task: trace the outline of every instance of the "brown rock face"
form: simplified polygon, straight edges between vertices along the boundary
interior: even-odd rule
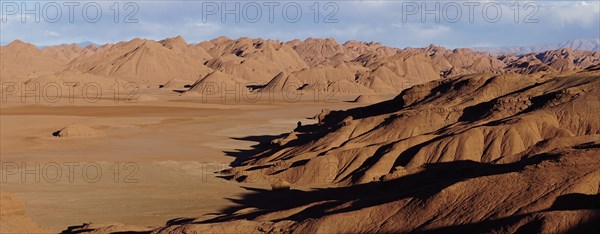
[[[536,75],[467,75],[439,81],[434,81],[405,90],[393,100],[346,111],[331,112],[316,125],[304,126],[294,133],[297,138],[282,145],[274,145],[230,170],[233,177],[263,174],[249,179],[256,181],[261,179],[276,180],[272,188],[288,188],[289,184],[312,184],[321,188],[307,191],[291,190],[285,194],[257,191],[245,195],[231,212],[215,217],[202,217],[153,229],[154,233],[220,233],[235,232],[334,233],[409,232],[512,233],[523,231],[538,233],[594,233],[600,226],[600,122],[595,115],[600,105],[600,70],[592,70],[560,76]]]
[[[342,111],[323,110],[316,117],[318,124],[299,126],[290,133],[257,145],[254,153],[224,173],[239,182],[273,182],[271,190],[288,190],[285,194],[256,189],[236,201],[239,205],[218,216],[184,219],[150,230],[156,233],[200,233],[263,232],[334,233],[409,232],[510,233],[526,231],[546,233],[593,232],[599,228],[600,152],[600,71],[596,52],[562,50],[515,56],[495,56],[466,49],[448,50],[435,46],[419,49],[392,50],[375,44],[351,42],[341,45],[331,39],[282,42],[244,38],[237,39],[220,38],[194,46],[202,49],[210,56],[201,64],[211,71],[197,77],[188,94],[203,93],[210,84],[238,85],[245,82],[258,82],[250,92],[285,92],[287,86],[294,90],[328,89],[364,95],[356,100],[367,102],[372,93],[393,92],[399,93],[395,98],[368,106]],[[146,42],[179,58],[187,46],[179,38],[159,43]],[[121,226],[84,225],[80,230],[100,233],[113,230],[128,231]],[[275,60],[284,61],[263,70],[257,67]],[[316,189],[290,189],[291,185]]]
[[[311,128],[310,132],[297,132],[298,139],[278,148],[269,149],[247,160],[246,165],[232,170],[235,177],[247,174],[246,170],[253,171],[246,179],[269,178],[274,169],[264,166],[282,162],[286,165],[300,165],[277,169],[277,177],[294,183],[307,184],[319,182],[332,182],[350,185],[369,182],[393,172],[394,167],[400,166],[409,169],[419,168],[425,164],[466,160],[486,163],[515,162],[526,156],[536,144],[554,139],[582,139],[596,140],[600,131],[600,122],[594,115],[600,105],[598,89],[600,85],[600,71],[587,71],[564,77],[484,74],[480,75],[466,75],[419,85],[404,91],[394,99],[367,107],[331,113],[324,119],[319,119],[321,127]]]
[[[220,217],[211,221],[199,219],[182,224],[168,225],[155,231],[159,233],[210,232],[231,232],[235,231],[250,232],[262,228],[273,231],[307,233],[321,232],[334,233],[400,232],[429,232],[440,233],[453,232],[470,233],[477,232],[512,233],[522,230],[538,233],[568,232],[575,230],[579,232],[593,232],[597,229],[600,216],[598,186],[600,179],[598,149],[579,146],[579,149],[565,148],[538,155],[531,155],[532,159],[516,163],[497,165],[463,161],[434,164],[423,168],[417,172],[387,181],[347,187],[323,189],[311,192],[292,192],[285,197],[272,193],[256,193],[247,195],[247,200],[262,201],[272,201],[270,206],[278,209],[267,213],[260,211],[264,207],[256,203],[246,204],[258,208],[256,212],[237,216],[233,214]]]

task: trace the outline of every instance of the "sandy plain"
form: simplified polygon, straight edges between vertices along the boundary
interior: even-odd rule
[[[298,121],[307,124],[317,121],[310,118],[324,109],[345,109],[361,105],[351,102],[356,96],[342,96],[327,101],[306,97],[299,101],[268,101],[256,102],[213,99],[202,101],[196,97],[180,96],[174,92],[154,89],[147,89],[140,92],[158,99],[150,101],[116,102],[109,97],[92,103],[76,97],[72,102],[66,97],[55,103],[37,102],[31,97],[24,102],[18,97],[8,97],[4,99],[0,109],[1,131],[2,191],[10,193],[27,203],[26,215],[42,226],[53,232],[58,232],[70,225],[87,222],[102,223],[123,223],[141,226],[150,226],[164,223],[171,219],[214,213],[235,204],[234,200],[247,191],[245,187],[268,188],[268,183],[239,183],[219,178],[214,172],[228,168],[239,150],[249,149],[259,140],[268,139],[270,134],[277,135],[294,130]],[[99,136],[62,138],[53,136],[53,132],[74,123],[86,125],[100,132]]]

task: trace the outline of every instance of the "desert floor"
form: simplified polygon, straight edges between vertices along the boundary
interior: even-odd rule
[[[306,119],[319,113],[321,109],[345,109],[360,105],[348,102],[357,96],[336,97],[337,101],[316,100],[309,97],[299,102],[267,101],[256,103],[245,101],[220,103],[218,99],[204,102],[198,97],[179,96],[169,91],[148,89],[141,91],[159,100],[125,103],[107,98],[92,104],[76,97],[72,103],[65,98],[55,103],[49,103],[43,99],[38,104],[31,96],[25,101],[10,97],[2,103],[0,111],[1,131],[2,191],[13,193],[18,198],[27,202],[26,214],[42,226],[58,232],[69,226],[86,222],[103,223],[121,223],[147,226],[161,224],[178,217],[196,217],[200,215],[218,212],[235,204],[234,200],[247,191],[244,187],[269,188],[270,184],[243,184],[218,178],[213,172],[225,169],[235,158],[229,153],[241,149],[250,149],[257,139],[268,139],[267,135],[277,135],[293,130],[297,122],[314,123],[315,119]],[[84,124],[102,132],[100,136],[67,138],[54,137],[52,133],[74,123]]]

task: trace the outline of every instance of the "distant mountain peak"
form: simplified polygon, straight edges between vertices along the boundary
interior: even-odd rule
[[[568,49],[575,50],[583,50],[600,51],[600,39],[596,38],[597,39],[574,39],[561,42],[553,44],[544,44],[523,46],[501,47],[476,47],[472,48],[473,50],[487,52],[493,54],[519,54],[538,53],[550,50]]]
[[[31,49],[38,50],[38,48],[34,45],[30,43],[25,42],[17,39],[6,45],[6,48],[11,48],[20,50],[25,49]]]

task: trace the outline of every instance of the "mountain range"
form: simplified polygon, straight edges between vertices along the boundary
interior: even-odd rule
[[[51,46],[40,49],[31,44],[19,40],[2,47],[2,80],[26,82],[33,79],[37,82],[54,82],[68,76],[84,75],[101,83],[117,80],[137,83],[150,87],[157,87],[177,81],[190,87],[211,76],[211,82],[221,82],[249,87],[254,91],[265,88],[275,93],[291,87],[295,90],[328,90],[333,92],[363,94],[374,93],[395,93],[417,84],[439,79],[474,73],[508,74],[512,73],[527,74],[544,71],[549,73],[580,70],[600,63],[600,52],[564,49],[518,55],[493,55],[468,49],[449,49],[432,45],[428,47],[399,49],[385,46],[379,43],[351,41],[341,44],[330,38],[324,39],[310,38],[303,41],[295,40],[285,42],[270,40],[245,38],[233,39],[221,37],[195,44],[189,44],[181,36],[158,41],[139,39],[113,44],[80,46],[76,44]],[[199,87],[188,92],[203,92]],[[216,72],[229,75],[209,76]],[[284,81],[287,85],[275,84]]]

